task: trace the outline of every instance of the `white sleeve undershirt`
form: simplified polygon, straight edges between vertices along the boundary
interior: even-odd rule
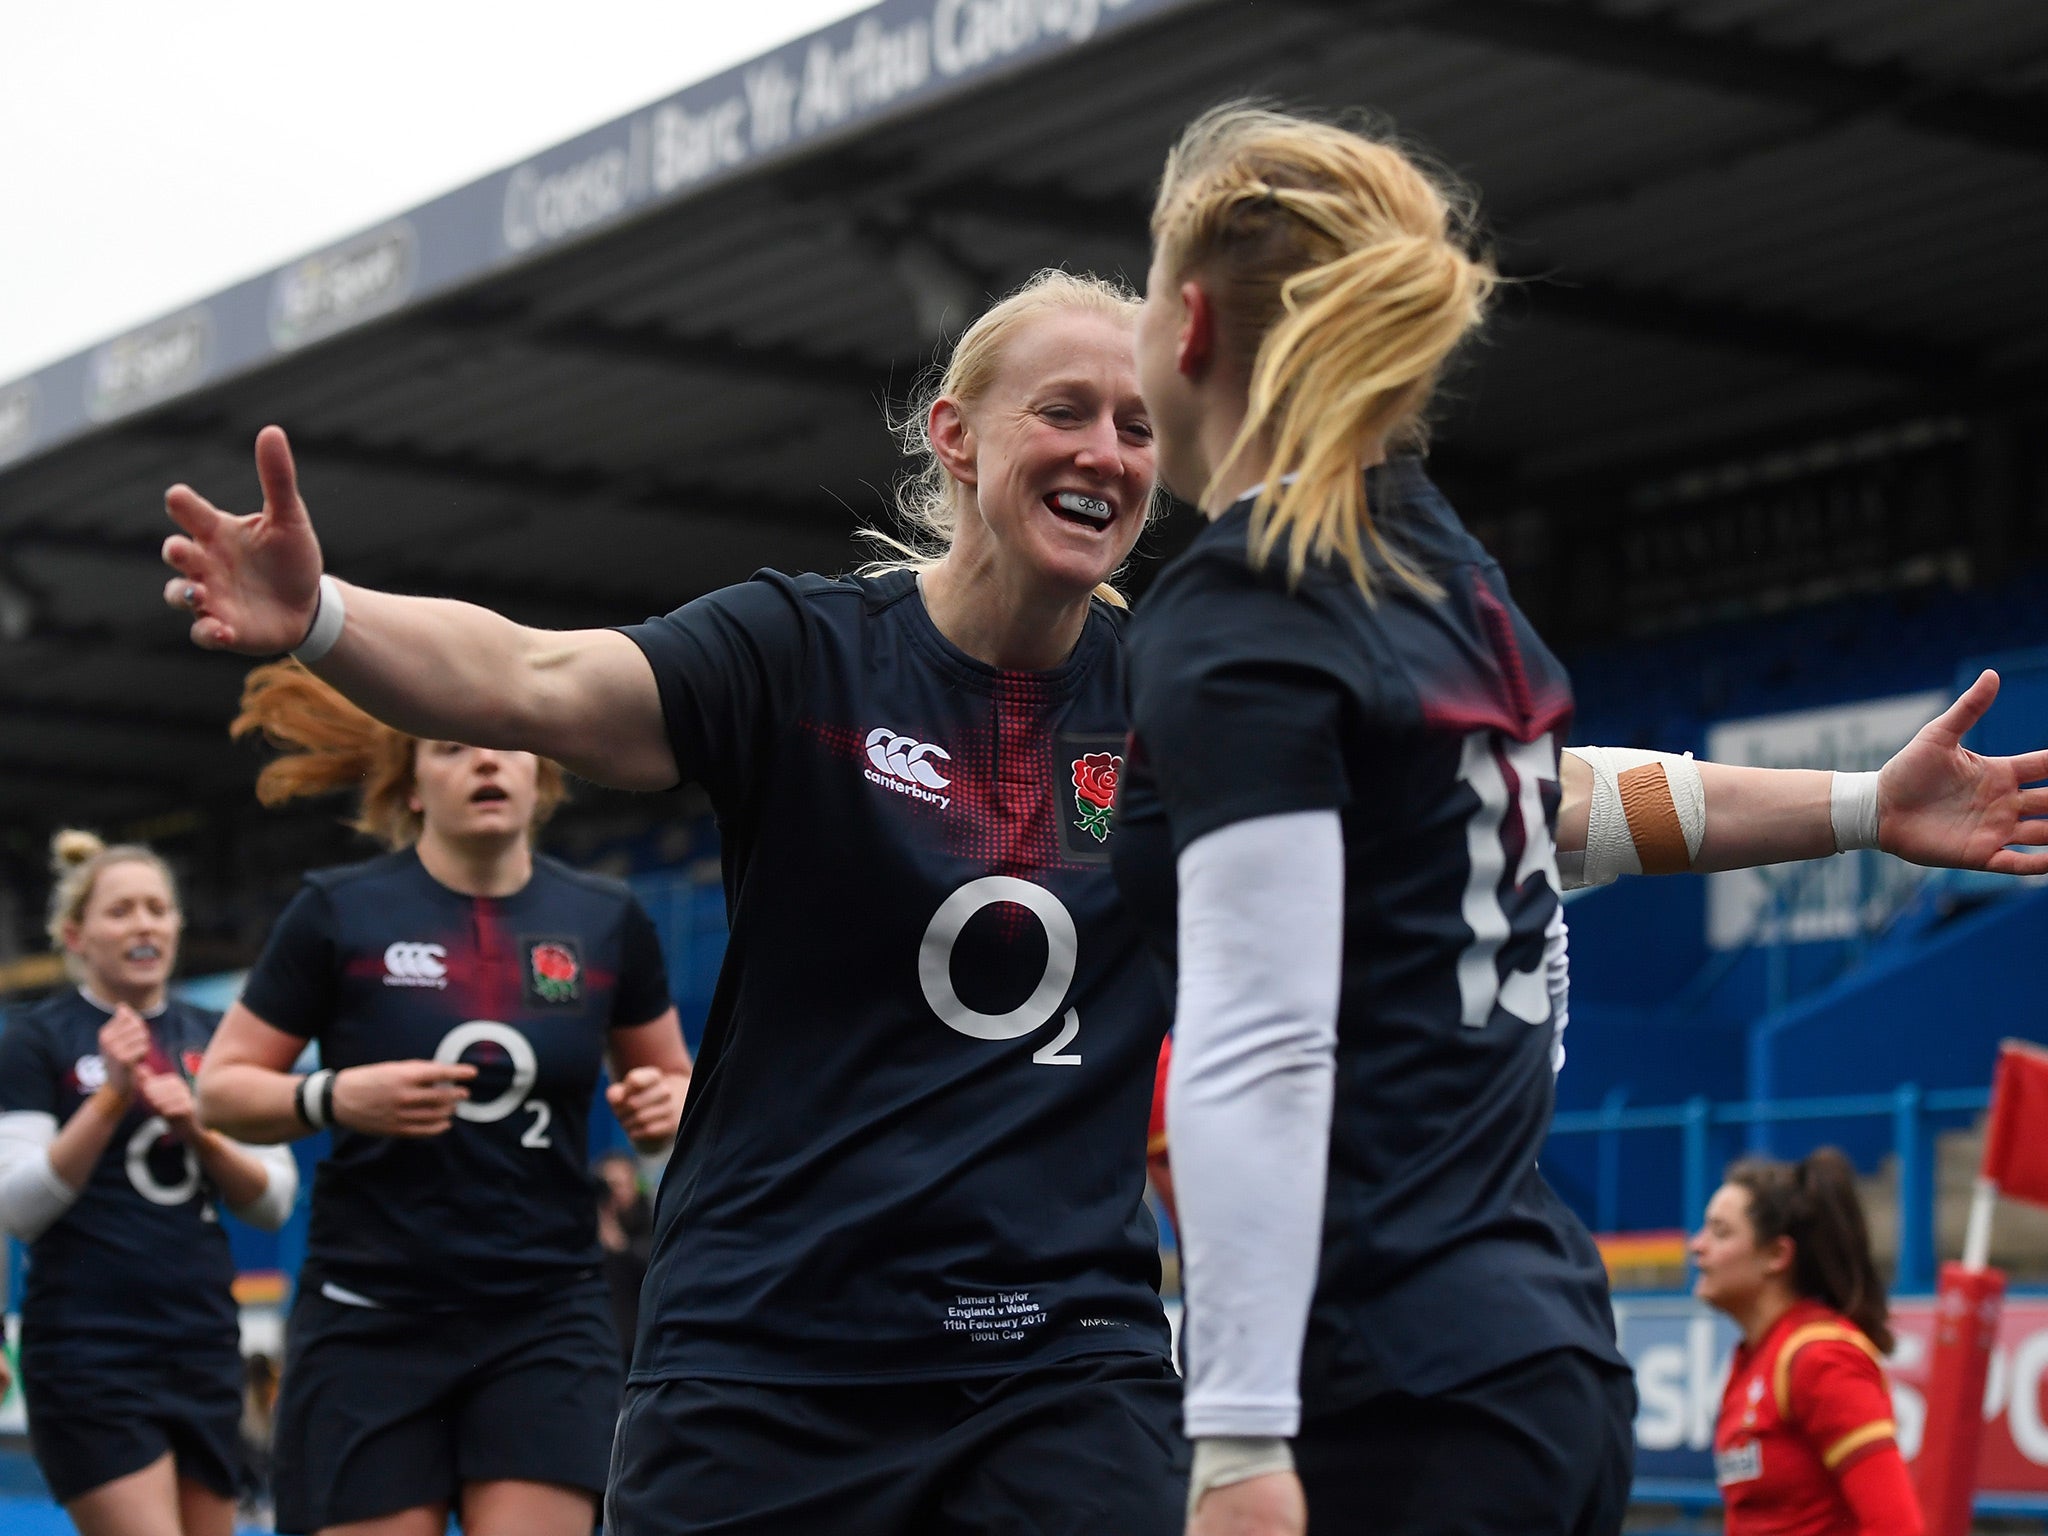
[[[289,1218],[294,1208],[299,1181],[298,1166],[289,1143],[269,1145],[253,1145],[235,1142],[236,1149],[251,1157],[262,1166],[267,1176],[267,1182],[261,1194],[247,1204],[228,1207],[236,1217],[262,1230],[278,1231]]]
[[[37,1111],[0,1112],[0,1227],[25,1242],[32,1242],[68,1211],[80,1193],[62,1180],[51,1163],[48,1150],[59,1129],[54,1115]]]
[[[1186,1433],[1190,1436],[1292,1436],[1299,1426],[1301,1354],[1320,1256],[1343,949],[1344,846],[1339,814],[1332,810],[1281,814],[1240,822],[1197,839],[1178,858],[1178,987],[1168,1103],[1185,1287]]]

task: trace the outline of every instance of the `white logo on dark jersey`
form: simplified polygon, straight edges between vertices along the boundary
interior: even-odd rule
[[[125,1166],[132,1186],[147,1200],[162,1207],[182,1205],[194,1197],[200,1189],[200,1168],[190,1145],[179,1146],[177,1154],[181,1161],[181,1174],[178,1183],[168,1185],[159,1180],[148,1159],[158,1142],[172,1136],[168,1122],[160,1116],[146,1119],[132,1135],[125,1150]]]
[[[390,944],[384,952],[385,975],[384,981],[387,986],[446,987],[445,947],[431,943],[401,941]]]
[[[103,1058],[97,1054],[89,1054],[79,1058],[75,1064],[74,1073],[81,1094],[90,1095],[105,1085],[108,1076]]]
[[[951,798],[934,792],[949,788],[951,780],[938,771],[934,761],[950,763],[950,754],[936,744],[920,742],[881,726],[870,732],[866,739],[866,754],[873,767],[862,771],[869,781],[945,809]]]

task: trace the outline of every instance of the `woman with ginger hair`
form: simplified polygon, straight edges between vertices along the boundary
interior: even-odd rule
[[[533,756],[410,737],[375,722],[301,667],[281,662],[251,673],[234,733],[258,733],[283,751],[258,777],[264,804],[345,790],[360,797],[355,826],[392,850],[363,864],[313,873],[285,912],[206,1056],[199,1086],[207,1119],[253,1141],[284,1142],[326,1128],[334,1139],[314,1186],[311,1229],[289,1326],[275,1441],[275,1495],[279,1530],[438,1536],[452,1511],[478,1536],[580,1536],[592,1527],[622,1384],[587,1166],[587,1114],[603,1062],[613,1066],[608,1099],[643,1152],[667,1149],[691,1072],[652,924],[628,889],[535,853],[532,839],[564,794],[561,769]],[[292,1071],[309,1040],[320,1044],[320,1070]]]
[[[216,1206],[273,1231],[291,1214],[299,1178],[289,1150],[246,1148],[199,1124],[189,1082],[218,1018],[169,997],[183,916],[170,868],[149,848],[66,830],[55,837],[48,932],[76,985],[17,1014],[0,1035],[0,1225],[29,1245],[31,1261],[22,1312],[21,1365],[32,1449],[48,1486],[84,1536],[228,1536],[239,1472],[242,1365],[232,1257]]]

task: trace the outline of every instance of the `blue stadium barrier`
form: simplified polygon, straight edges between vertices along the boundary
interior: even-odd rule
[[[1900,1249],[1892,1288],[1895,1293],[1917,1293],[1931,1288],[1935,1276],[1933,1130],[1943,1121],[1980,1112],[1989,1105],[1990,1088],[1924,1089],[1917,1083],[1902,1083],[1889,1092],[1769,1101],[1713,1102],[1697,1096],[1679,1104],[1631,1109],[1618,1094],[1596,1111],[1558,1111],[1551,1127],[1551,1139],[1581,1136],[1595,1137],[1603,1173],[1591,1222],[1596,1231],[1617,1231],[1614,1183],[1603,1171],[1620,1167],[1622,1136],[1647,1131],[1678,1132],[1682,1149],[1679,1181],[1671,1193],[1670,1220],[1654,1224],[1692,1231],[1701,1223],[1723,1161],[1716,1158],[1716,1130],[1757,1125],[1875,1120],[1888,1127],[1890,1148],[1899,1158]]]

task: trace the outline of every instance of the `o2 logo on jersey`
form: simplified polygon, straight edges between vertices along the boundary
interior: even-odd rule
[[[547,1100],[527,1098],[538,1076],[538,1060],[532,1044],[522,1032],[500,1021],[474,1020],[456,1026],[438,1043],[431,1060],[449,1065],[461,1060],[465,1052],[479,1046],[493,1046],[510,1060],[510,1079],[486,1097],[478,1096],[477,1085],[483,1077],[471,1080],[472,1097],[457,1104],[456,1117],[475,1123],[497,1123],[522,1109],[533,1118],[520,1137],[520,1146],[548,1149],[552,1144],[548,1133],[553,1111]]]
[[[919,949],[919,979],[926,1001],[942,1022],[959,1033],[983,1041],[1008,1041],[1031,1033],[1053,1020],[1075,976],[1078,958],[1078,932],[1071,913],[1053,892],[1021,878],[991,875],[966,883],[945,900],[931,918]],[[1019,1006],[1001,1014],[978,1011],[963,1002],[953,984],[951,970],[954,947],[969,921],[986,907],[1009,902],[1031,911],[1043,928],[1048,948],[1045,968],[1030,995]],[[1059,1036],[1032,1054],[1034,1063],[1049,1065],[1081,1065],[1080,1053],[1066,1050],[1078,1037],[1080,1026],[1077,1009],[1067,1009]]]
[[[447,986],[446,973],[446,948],[436,943],[400,941],[389,944],[384,953],[385,985],[443,989]]]
[[[131,1184],[147,1201],[162,1206],[179,1206],[192,1199],[199,1191],[201,1174],[196,1157],[191,1147],[173,1137],[168,1122],[160,1116],[152,1116],[142,1122],[128,1140],[125,1150],[125,1168]],[[174,1148],[174,1162],[180,1171],[169,1181],[159,1177],[159,1166],[166,1160],[159,1148]]]
[[[1520,787],[1513,806],[1523,838],[1513,882],[1519,889],[1533,877],[1545,883],[1553,914],[1559,902],[1555,844],[1541,798],[1541,783],[1558,779],[1557,759],[1549,733],[1522,744],[1483,729],[1464,736],[1458,777],[1475,791],[1479,802],[1465,827],[1469,869],[1460,912],[1473,937],[1456,962],[1462,1025],[1480,1029],[1489,1023],[1496,1005],[1526,1024],[1541,1025],[1552,1020],[1552,1000],[1542,958],[1532,969],[1500,972],[1497,957],[1511,934],[1510,921],[1501,901],[1499,887],[1506,870],[1507,847],[1504,831],[1510,806],[1507,772],[1512,771]]]

